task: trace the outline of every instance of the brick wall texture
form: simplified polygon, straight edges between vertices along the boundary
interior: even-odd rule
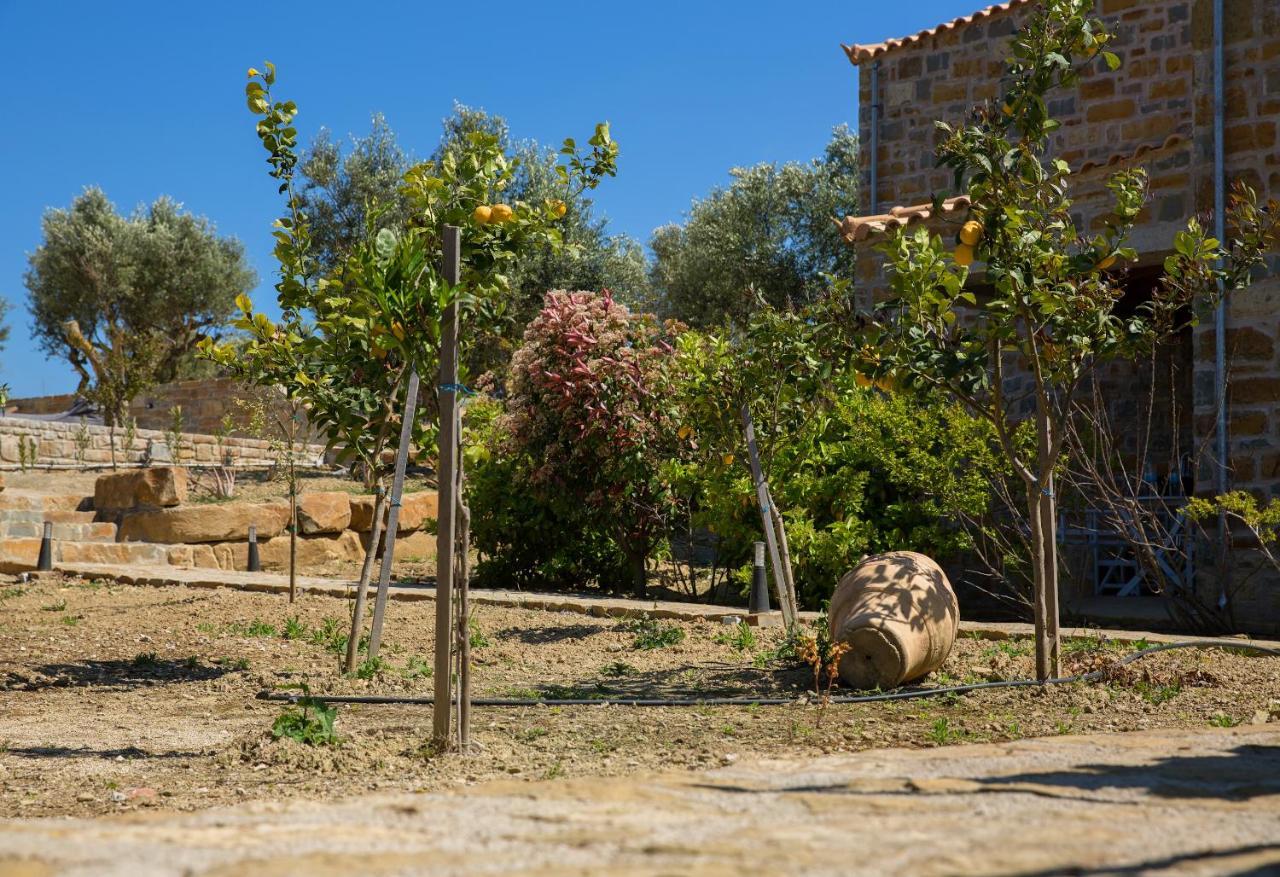
[[[1098,0],[1097,11],[1117,35],[1111,47],[1124,60],[1121,69],[1111,74],[1099,59],[1076,88],[1051,95],[1050,110],[1064,124],[1054,137],[1052,151],[1072,164],[1076,220],[1081,227],[1094,227],[1109,201],[1104,182],[1118,167],[1138,164],[1148,169],[1152,195],[1133,239],[1143,265],[1159,265],[1188,217],[1211,210],[1213,203],[1213,0]],[[971,105],[999,98],[1008,38],[1032,10],[1026,4],[888,50],[879,57],[879,97],[871,95],[871,59],[858,66],[861,164],[863,214],[885,213],[895,206],[928,203],[935,193],[953,195],[950,171],[934,167],[934,149],[940,138],[934,119],[961,123]],[[1280,257],[1273,255],[1267,270],[1248,291],[1233,295],[1228,305],[1230,461],[1234,485],[1268,497],[1280,494]],[[1227,180],[1243,179],[1265,197],[1280,197],[1280,3],[1275,0],[1225,0],[1225,151]],[[1193,428],[1198,441],[1214,435],[1214,321],[1202,321],[1183,346],[1186,391],[1194,400]],[[864,305],[887,294],[882,265],[873,240],[859,244],[858,287]],[[870,183],[872,107],[880,103],[877,200],[871,204]],[[1280,620],[1280,587],[1273,582],[1261,610]],[[1112,369],[1119,384],[1126,380],[1124,364]]]

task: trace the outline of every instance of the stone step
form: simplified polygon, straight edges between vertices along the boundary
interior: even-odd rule
[[[85,563],[169,566],[172,546],[147,543],[84,542],[55,540],[53,544],[53,563]],[[37,538],[0,538],[0,572],[13,573],[34,570],[37,565],[41,540]]]
[[[107,523],[53,523],[51,537],[56,541],[89,542],[115,542],[117,529],[115,524]],[[40,538],[43,534],[44,521],[0,521],[0,539]]]
[[[10,488],[0,492],[0,510],[84,511],[93,509],[93,500],[92,496],[72,495],[46,494],[33,491]]]
[[[46,520],[55,523],[68,523],[81,524],[94,523],[96,515],[95,511],[85,511],[14,509],[0,508],[0,524],[9,523],[28,523],[33,522],[42,523]]]

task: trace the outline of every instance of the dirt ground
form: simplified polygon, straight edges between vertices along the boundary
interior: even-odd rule
[[[1280,660],[1219,651],[1181,651],[1152,656],[1105,683],[976,692],[965,696],[887,703],[820,706],[802,699],[812,674],[792,658],[777,656],[781,633],[755,631],[755,641],[720,623],[631,622],[529,610],[480,607],[473,628],[475,694],[508,697],[592,697],[609,694],[795,696],[790,706],[640,708],[616,706],[477,708],[473,719],[477,753],[467,757],[430,751],[430,707],[342,706],[337,713],[338,746],[311,747],[270,734],[285,706],[255,698],[259,691],[308,684],[313,692],[431,695],[432,602],[389,604],[382,666],[366,665],[361,678],[343,678],[337,668],[348,605],[337,597],[305,596],[292,608],[279,596],[234,591],[135,587],[80,580],[47,579],[32,583],[0,582],[0,814],[7,816],[96,815],[147,808],[189,810],[250,800],[304,797],[319,800],[366,792],[450,789],[500,777],[520,780],[718,767],[749,757],[803,757],[889,746],[922,747],[1050,735],[1160,728],[1222,727],[1280,719]],[[1030,641],[962,638],[934,684],[1025,677],[1033,671]],[[1082,639],[1067,644],[1070,671],[1103,666],[1131,647]]]

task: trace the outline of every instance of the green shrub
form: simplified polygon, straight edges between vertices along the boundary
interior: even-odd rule
[[[906,548],[946,559],[971,545],[969,535],[957,522],[960,517],[979,518],[988,510],[992,481],[1001,471],[986,424],[934,396],[888,392],[873,387],[850,365],[853,340],[842,336],[839,315],[813,311],[803,314],[760,313],[742,338],[687,332],[680,338],[675,393],[685,417],[686,453],[668,463],[666,475],[687,504],[693,525],[715,533],[721,563],[738,568],[737,578],[744,591],[749,582],[751,545],[762,538],[760,516],[742,434],[741,407],[752,406],[762,463],[773,496],[784,517],[797,587],[802,604],[814,609],[829,597],[838,579],[865,555]]]

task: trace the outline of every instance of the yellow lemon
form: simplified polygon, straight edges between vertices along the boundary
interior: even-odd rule
[[[955,248],[954,255],[954,259],[957,264],[963,267],[968,267],[974,262],[974,251],[971,245],[961,244]]]
[[[1002,111],[1005,116],[1013,116],[1013,107],[1007,102],[1002,105]]]
[[[513,215],[513,210],[509,205],[503,204],[494,204],[491,209],[491,220],[496,223],[504,223],[510,220]]]
[[[727,466],[732,464],[735,458],[733,453],[723,455],[722,461]]]
[[[692,432],[692,430],[689,426],[685,425],[680,427],[678,431],[678,437],[682,440],[687,439]]]
[[[1101,271],[1105,271],[1112,267],[1117,262],[1117,257],[1113,254],[1108,256],[1098,263],[1097,269]]]
[[[372,346],[371,351],[374,357],[380,360],[385,358],[387,355],[387,351],[375,343]]]
[[[975,220],[971,220],[964,223],[960,231],[959,237],[963,244],[971,247],[976,245],[982,238],[984,229],[981,223]]]
[[[557,199],[548,203],[554,216],[561,218],[567,213],[567,205],[563,201]]]
[[[405,331],[403,326],[399,321],[392,323],[392,332],[397,339],[401,341],[405,340]]]
[[[480,205],[475,208],[472,215],[473,219],[477,224],[482,225],[487,224],[491,219],[492,212],[490,207],[485,205]]]

